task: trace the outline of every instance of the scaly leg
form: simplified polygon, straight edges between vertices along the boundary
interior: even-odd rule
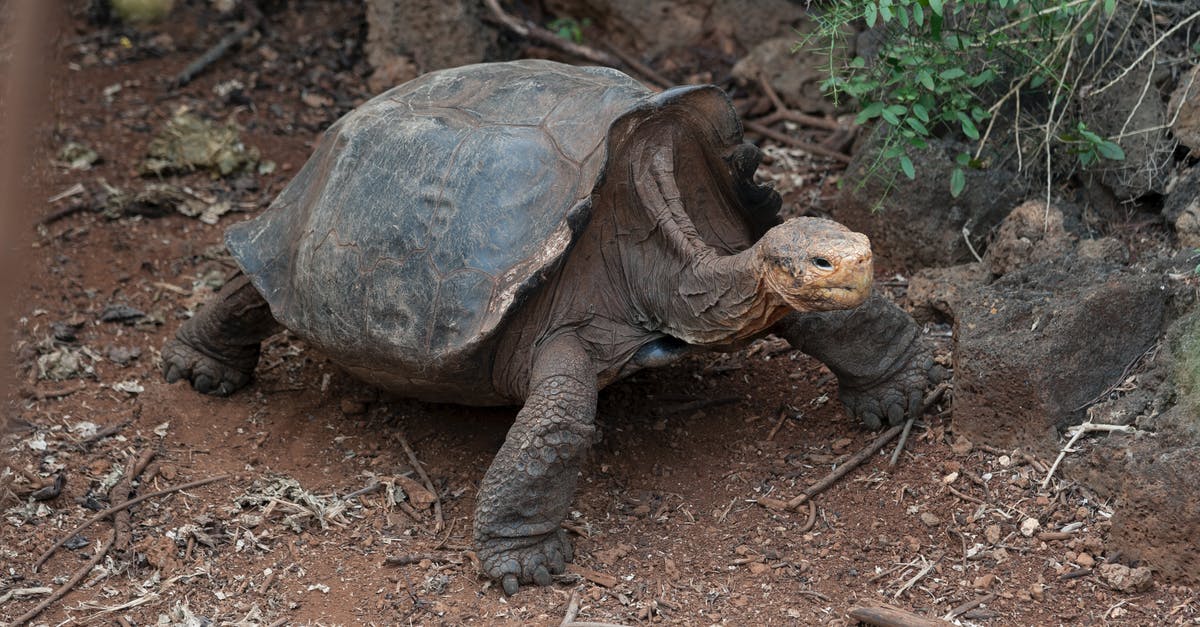
[[[945,379],[945,370],[933,361],[931,350],[911,316],[879,294],[875,292],[867,301],[853,310],[816,313],[793,313],[779,323],[776,332],[796,347],[826,364],[838,378],[840,399],[849,411],[874,430],[885,422],[894,425],[920,413],[924,389]]]
[[[571,558],[571,546],[560,526],[567,514],[574,495],[581,461],[591,444],[596,407],[597,381],[594,364],[576,337],[561,336],[540,347],[534,359],[528,398],[483,480],[477,500],[474,529],[475,542],[485,575],[500,580],[505,594],[516,594],[520,584],[550,585],[552,574],[562,573]]]
[[[246,277],[239,273],[224,286],[213,299],[191,319],[185,322],[162,349],[162,370],[167,383],[186,378],[198,392],[219,396],[226,396],[248,384],[259,357],[261,341],[279,330],[280,326],[272,316],[267,303]]]

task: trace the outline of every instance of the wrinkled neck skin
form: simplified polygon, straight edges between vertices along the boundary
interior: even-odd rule
[[[660,331],[694,345],[725,345],[749,338],[765,331],[792,310],[780,297],[765,285],[760,250],[756,245],[736,254],[722,254],[701,239],[684,208],[674,168],[674,147],[669,136],[648,137],[632,154],[631,165],[636,201],[652,222],[647,232],[634,232],[620,243],[621,270],[630,286],[644,286],[630,291],[639,320],[649,330]],[[641,238],[659,238],[662,246],[647,246]],[[651,248],[660,251],[657,259],[645,259],[645,252]]]

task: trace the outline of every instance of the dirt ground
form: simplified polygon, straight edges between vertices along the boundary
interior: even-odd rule
[[[622,624],[855,624],[846,614],[854,606],[887,604],[966,625],[1200,624],[1198,593],[1153,580],[1145,591],[1122,591],[1104,567],[1117,558],[1104,548],[1113,506],[1066,482],[1038,489],[1049,461],[972,447],[948,433],[948,410],[939,406],[918,424],[897,467],[888,468],[889,447],[816,499],[815,517],[767,509],[759,498],[790,499],[877,437],[844,413],[827,370],[777,339],[763,340],[738,353],[706,355],[620,382],[600,394],[600,434],[567,525],[575,539],[575,567],[549,588],[526,587],[510,599],[480,575],[469,546],[473,504],[480,481],[516,412],[511,409],[480,410],[383,398],[286,334],[269,340],[252,386],[224,400],[161,381],[157,360],[160,346],[233,268],[220,247],[222,228],[260,210],[302,165],[321,129],[368,96],[360,44],[365,30],[358,3],[274,2],[257,37],[178,90],[169,79],[237,24],[204,2],[183,2],[169,23],[141,29],[89,24],[82,2],[60,20],[50,75],[50,108],[32,159],[38,228],[30,236],[15,313],[22,396],[9,407],[13,431],[0,439],[0,621],[12,622],[66,583],[119,531],[111,551],[31,624],[207,625],[354,624],[560,624],[575,594],[578,620]],[[151,139],[182,106],[212,121],[236,120],[243,140],[276,166],[220,179],[203,172],[162,177],[205,203],[234,209],[214,225],[170,211],[134,215],[99,212],[117,188],[134,192],[157,180],[137,174]],[[110,504],[123,487],[143,495],[207,478],[212,483],[147,499],[113,521],[101,520],[72,535],[74,527]],[[826,197],[839,169],[808,160],[803,189],[790,192],[789,203],[807,206]],[[88,169],[73,169],[59,152],[71,141],[90,147],[102,158]],[[149,459],[137,482],[119,484],[121,472]],[[38,570],[34,561],[59,539],[70,539]],[[881,286],[902,287],[903,281],[881,270]],[[945,353],[947,329],[930,329]],[[429,492],[412,458],[421,463],[436,496]]]

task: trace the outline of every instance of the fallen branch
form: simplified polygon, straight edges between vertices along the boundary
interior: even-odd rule
[[[851,618],[863,623],[880,627],[945,627],[951,623],[940,620],[928,618],[911,612],[890,606],[875,606],[871,607],[861,606],[852,609],[848,614]]]
[[[34,564],[32,570],[36,573],[40,568],[53,554],[58,549],[69,539],[73,537],[92,524],[108,516],[133,506],[146,500],[176,492],[205,485],[230,478],[229,474],[225,474],[191,482],[139,496],[101,511],[89,518],[66,534],[49,549],[42,554]]]
[[[39,401],[62,398],[87,389],[87,384],[83,382],[78,382],[77,384],[44,390],[32,389],[22,390],[23,396]]]
[[[887,430],[868,446],[857,453],[825,477],[813,484],[799,495],[784,504],[782,509],[793,510],[827,489],[858,466],[875,454],[904,430],[904,425],[896,425]],[[921,410],[922,414],[932,406],[948,388],[948,384],[941,384],[924,397]],[[759,502],[769,507],[778,506],[778,501],[774,499],[759,499]]]
[[[979,606],[990,602],[997,598],[996,593],[990,593],[985,595],[963,603],[954,608],[944,616],[944,620],[952,620],[965,613]]]
[[[900,456],[904,449],[912,427],[917,417],[912,415],[905,423],[896,447],[889,461],[889,468],[894,468],[897,464]],[[926,410],[932,407],[950,387],[949,383],[942,382],[923,399],[921,414],[924,414]]]
[[[1062,449],[1041,483],[1040,488],[1045,490],[1066,454],[1073,451],[1072,447],[1085,433],[1094,432],[1115,432],[1132,433],[1137,430],[1129,425],[1096,424],[1091,422],[1085,422],[1067,429],[1071,436]]]
[[[107,541],[95,555],[85,564],[77,570],[73,576],[52,594],[32,609],[12,621],[11,625],[22,625],[31,621],[48,607],[71,591],[107,554],[115,542],[117,534],[113,529]],[[38,568],[35,564],[34,571]]]
[[[576,618],[580,609],[581,589],[576,587],[571,594],[565,614],[563,619],[560,623],[560,627],[570,625]]]
[[[789,146],[814,154],[830,158],[848,165],[851,161],[851,157],[842,153],[826,148],[822,146],[801,140],[785,133],[780,132],[754,121],[744,121],[743,125],[747,129],[764,137],[769,138]]]
[[[246,20],[240,23],[236,29],[221,39],[198,58],[183,69],[171,82],[172,89],[185,86],[223,56],[232,48],[253,32],[258,26],[261,20],[261,13],[249,3],[247,9],[248,15]]]
[[[620,60],[609,54],[599,51],[587,46],[570,41],[530,22],[521,20],[508,13],[502,8],[497,0],[484,0],[494,18],[507,28],[522,37],[550,45],[570,54],[601,65],[614,67],[622,65]]]
[[[427,490],[433,495],[435,499],[433,504],[436,518],[435,529],[435,533],[439,533],[444,529],[445,523],[442,510],[442,505],[439,492],[435,487],[429,477],[402,433],[397,433],[397,437],[407,456],[411,464],[424,484]]]

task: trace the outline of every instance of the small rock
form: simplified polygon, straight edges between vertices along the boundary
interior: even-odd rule
[[[974,588],[982,590],[986,590],[992,587],[996,579],[994,574],[989,573],[975,578],[973,585]]]
[[[1044,593],[1045,587],[1043,584],[1035,582],[1029,585],[1028,592],[1031,598],[1036,601],[1040,601],[1044,599]]]
[[[984,534],[985,538],[988,543],[993,545],[999,543],[1001,536],[1001,529],[999,525],[990,525],[985,529]]]
[[[364,414],[366,411],[366,405],[361,401],[348,398],[343,398],[340,403],[340,408],[343,414],[349,416],[354,416]]]
[[[98,319],[102,322],[119,322],[123,324],[132,324],[142,318],[146,317],[145,312],[125,304],[114,303],[105,307]]]
[[[951,445],[952,452],[956,455],[965,455],[971,452],[973,446],[972,442],[963,436],[958,436]]]
[[[1026,537],[1032,537],[1040,527],[1040,523],[1037,519],[1029,518],[1023,521],[1020,526],[1021,534]]]
[[[753,562],[748,565],[748,569],[752,574],[757,575],[770,571],[771,567],[767,564],[760,562]]]
[[[109,345],[105,351],[105,355],[108,360],[120,366],[128,366],[131,362],[140,357],[142,350],[138,347],[129,347],[113,346]]]
[[[1094,558],[1086,552],[1079,553],[1074,561],[1082,568],[1092,568],[1095,564]]]
[[[941,522],[938,516],[930,512],[922,512],[919,517],[922,522],[926,525],[930,527],[936,526]]]
[[[1192,68],[1191,72],[1181,77],[1178,86],[1171,97],[1167,112],[1167,119],[1173,119],[1172,132],[1178,141],[1192,150],[1194,155],[1200,152],[1200,65]]]
[[[1131,568],[1121,564],[1106,563],[1100,566],[1098,570],[1102,580],[1109,586],[1115,590],[1128,593],[1133,592],[1144,592],[1152,586],[1152,571],[1146,567]]]

